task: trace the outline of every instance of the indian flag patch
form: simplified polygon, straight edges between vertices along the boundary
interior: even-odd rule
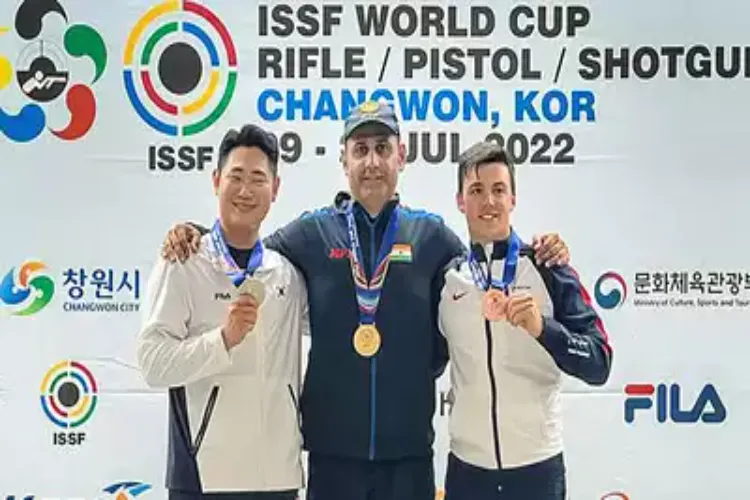
[[[390,262],[412,262],[412,254],[411,245],[405,244],[395,244],[392,249],[390,256]]]

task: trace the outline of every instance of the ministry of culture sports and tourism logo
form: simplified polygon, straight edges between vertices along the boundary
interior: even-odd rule
[[[190,0],[168,0],[153,7],[140,18],[131,30],[125,46],[123,79],[127,95],[133,107],[142,120],[156,131],[169,136],[192,136],[208,128],[222,116],[231,101],[237,83],[237,58],[235,46],[228,30],[219,18],[209,8]]]
[[[63,429],[71,429],[78,428],[90,419],[96,407],[98,396],[97,382],[88,368],[79,362],[72,360],[64,360],[51,367],[44,376],[41,385],[40,392],[41,406],[44,413],[51,422]]]
[[[627,297],[627,285],[622,276],[617,273],[612,271],[608,271],[601,275],[596,282],[594,286],[594,291],[595,299],[599,306],[605,309],[613,309],[622,305],[625,301]]]
[[[58,0],[24,0],[16,12],[14,31],[27,45],[17,54],[15,67],[7,54],[0,54],[0,91],[6,90],[14,82],[27,102],[18,109],[0,108],[0,131],[8,138],[17,142],[29,142],[38,137],[44,130],[47,124],[47,116],[44,106],[56,100],[64,93],[69,115],[67,126],[50,132],[60,139],[70,141],[78,139],[86,135],[94,123],[96,114],[96,101],[92,87],[104,73],[107,62],[107,50],[103,40],[97,30],[86,24],[69,24],[68,14]],[[67,69],[69,58],[86,58],[92,62],[93,74],[86,80],[75,79]],[[66,23],[61,48],[60,41],[42,36],[42,28],[49,20],[48,15],[56,14]],[[0,25],[0,45],[12,29]]]
[[[42,310],[51,302],[55,289],[54,281],[49,275],[47,266],[41,261],[30,261],[25,263],[16,271],[15,267],[8,272],[0,283],[0,302],[12,308],[11,314],[17,316],[30,316]]]

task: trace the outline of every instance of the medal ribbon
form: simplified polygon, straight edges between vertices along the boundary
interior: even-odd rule
[[[351,204],[346,212],[350,250],[350,261],[360,315],[360,324],[373,324],[390,261],[390,254],[395,241],[399,225],[398,217],[399,213],[398,207],[394,208],[383,236],[374,271],[369,283],[362,265],[363,261],[353,208]]]
[[[504,263],[504,267],[502,279],[498,280],[491,277],[492,255],[487,260],[487,266],[490,278],[489,280],[474,256],[473,252],[470,252],[468,262],[472,275],[474,281],[477,286],[486,291],[490,287],[499,289],[505,292],[509,286],[514,281],[520,251],[521,241],[515,231],[511,231],[507,250]]]
[[[213,243],[226,268],[228,269],[227,274],[235,286],[239,287],[246,277],[252,276],[257,269],[261,265],[263,257],[263,247],[260,237],[257,241],[252,250],[246,269],[240,268],[231,255],[229,250],[219,221],[217,219],[211,231],[211,235]]]

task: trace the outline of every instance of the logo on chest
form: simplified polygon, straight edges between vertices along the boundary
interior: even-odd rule
[[[287,287],[283,285],[276,285],[270,289],[275,297],[281,299],[285,299],[287,296]],[[224,302],[232,300],[233,297],[231,293],[227,292],[214,292],[214,300]]]
[[[402,263],[411,263],[413,258],[411,245],[407,244],[394,244],[389,255],[389,259],[391,263],[397,262]],[[347,248],[338,248],[334,247],[329,250],[328,258],[332,260],[347,259],[350,257],[350,250]]]
[[[331,248],[328,256],[330,260],[349,259],[349,250],[346,248]]]

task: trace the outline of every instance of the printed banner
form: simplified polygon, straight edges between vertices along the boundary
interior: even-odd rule
[[[647,1],[570,3],[565,1],[324,2],[188,0],[95,2],[91,0],[7,0],[0,5],[0,191],[4,236],[0,251],[0,499],[165,498],[167,400],[165,392],[147,389],[135,364],[135,343],[149,273],[168,229],[179,220],[212,224],[217,208],[210,181],[224,130],[254,121],[277,132],[282,150],[281,190],[262,232],[267,234],[306,210],[327,205],[346,182],[339,158],[343,118],[364,99],[387,100],[402,121],[408,161],[398,189],[407,204],[437,213],[465,239],[465,222],[455,206],[457,156],[469,143],[486,138],[504,144],[518,164],[514,226],[524,241],[544,232],[560,232],[614,347],[614,370],[606,386],[593,388],[568,377],[564,383],[564,430],[570,499],[579,500],[729,499],[749,495],[744,480],[750,407],[746,389],[750,307],[750,240],[741,228],[749,216],[745,116],[750,107],[750,3],[737,0],[685,4]],[[436,414],[436,482],[442,489],[448,448],[449,372],[440,379]]]

